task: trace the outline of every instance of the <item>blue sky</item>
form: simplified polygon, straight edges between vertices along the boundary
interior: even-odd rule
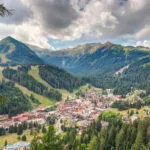
[[[130,45],[136,45],[136,41],[130,41],[127,39],[122,38],[118,39],[107,39],[103,40],[99,39],[80,39],[71,41],[67,41],[63,42],[65,41],[56,40],[49,38],[49,41],[50,45],[53,45],[51,46],[58,50],[61,49],[63,49],[75,47],[75,46],[84,44],[89,43],[104,43],[109,41],[110,42],[123,45],[128,45],[125,43],[128,43]]]
[[[0,18],[0,39],[1,39],[7,36],[12,36],[17,39],[23,42],[38,46],[42,48],[56,49],[62,49],[75,46],[80,44],[89,43],[96,43],[98,42],[103,43],[107,41],[118,44],[138,46],[140,45],[150,47],[150,16],[149,18],[150,10],[150,0],[56,0],[12,0],[0,0],[7,8],[11,9],[15,9],[14,15],[9,17],[4,18]]]

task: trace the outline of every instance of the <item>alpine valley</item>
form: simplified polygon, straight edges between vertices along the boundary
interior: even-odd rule
[[[13,90],[17,90],[19,97],[21,93],[22,100],[24,95],[27,100],[25,102],[30,106],[29,108],[33,105],[29,104],[32,103],[30,97],[32,94],[37,99],[36,101],[38,104],[43,103],[48,103],[52,101],[60,101],[66,93],[72,94],[74,90],[76,90],[82,86],[89,84],[99,88],[105,89],[112,88],[114,89],[114,93],[124,96],[131,91],[131,87],[137,89],[145,90],[147,96],[150,92],[150,48],[144,47],[138,47],[124,46],[113,44],[109,42],[103,44],[99,43],[94,43],[90,44],[80,45],[74,48],[56,51],[49,50],[45,50],[25,44],[11,37],[7,37],[0,41],[0,49],[1,81],[1,88],[4,89],[9,97],[7,90],[9,91],[11,98],[16,97],[17,93],[13,92],[9,88],[14,86]],[[12,108],[9,104],[10,101],[12,105],[12,100],[8,99],[6,109],[1,111],[1,113],[9,113],[8,108],[10,112]],[[19,109],[19,113],[26,110],[27,108]],[[13,108],[15,114],[17,114],[18,112]],[[16,102],[13,100],[14,104]]]
[[[121,149],[125,146],[127,150],[132,148],[136,150],[146,149],[150,146],[149,139],[150,135],[149,130],[149,119],[147,119],[150,113],[149,109],[150,101],[150,48],[138,46],[139,47],[117,45],[109,42],[103,43],[90,43],[72,48],[57,51],[40,48],[26,44],[11,37],[6,37],[0,41],[0,93],[1,97],[0,114],[0,147],[6,146],[7,142],[13,144],[21,140],[30,142],[32,150],[50,150],[51,146],[58,150],[94,150],[96,145],[96,150]],[[122,140],[125,144],[121,147]],[[52,140],[47,139],[50,135]],[[57,130],[55,134],[54,125]],[[125,140],[123,137],[126,135]]]

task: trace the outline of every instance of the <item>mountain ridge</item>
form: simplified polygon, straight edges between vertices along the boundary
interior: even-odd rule
[[[122,68],[133,63],[134,62],[139,58],[148,55],[150,55],[150,48],[143,47],[123,46],[118,44],[114,44],[109,42],[107,42],[103,44],[99,43],[91,44],[80,45],[74,48],[56,51],[49,52],[49,54],[41,55],[40,57],[48,64],[52,64],[60,67],[65,69],[71,73],[81,76],[99,76],[109,74],[113,75],[114,74]]]
[[[10,36],[9,36],[5,38],[0,41],[0,52],[1,64],[5,65],[8,64],[14,65],[23,64],[40,64],[44,62],[27,46],[27,45],[22,42],[15,39]]]

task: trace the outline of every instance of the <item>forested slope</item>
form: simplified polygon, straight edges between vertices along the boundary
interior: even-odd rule
[[[86,82],[90,83],[95,86],[104,89],[113,88],[116,95],[117,94],[125,95],[129,92],[131,92],[131,89],[141,89],[145,90],[147,95],[149,95],[150,91],[150,55],[148,55],[140,58],[129,66],[129,68],[125,70],[121,73],[117,75],[109,76],[92,77],[85,77],[82,79]]]
[[[100,44],[102,43],[89,44],[81,45],[71,49],[62,50],[56,51],[52,51],[48,53],[42,54],[40,56],[46,63],[55,65],[65,69],[73,74],[81,76],[99,76],[112,75],[116,73],[119,70],[125,67],[126,66],[130,65],[140,58],[144,56],[146,56],[150,54],[150,48],[140,47],[125,46],[114,44],[107,42],[108,43]]]
[[[27,73],[29,72],[21,68],[22,67],[17,70],[12,69],[8,68],[4,69],[3,72],[4,77],[10,79],[10,80],[15,82],[21,85],[34,92],[38,94],[43,95],[47,97],[51,98],[55,100],[61,100],[62,96],[58,91],[53,89],[49,89],[44,85],[37,81],[31,76]]]
[[[0,114],[9,114],[9,117],[14,115],[18,115],[16,114],[21,113],[30,109],[31,107],[31,105],[29,101],[26,96],[24,96],[22,92],[17,88],[13,85],[15,84],[11,82],[2,81],[2,83],[0,83],[0,95],[4,97],[4,101],[0,106]]]
[[[60,135],[56,135],[55,132],[54,128],[50,125],[49,129],[45,135],[41,138],[35,138],[32,142],[31,145],[31,150],[55,150],[56,146],[58,150],[132,150],[149,150],[150,148],[150,119],[148,118],[143,120],[137,121],[132,124],[127,124],[123,122],[122,123],[121,117],[120,115],[112,112],[105,112],[100,115],[100,116],[97,121],[92,122],[87,128],[85,128],[81,135],[77,133],[79,132],[77,128],[72,128],[64,127],[64,134]],[[106,121],[109,123],[108,126],[102,126],[101,119],[102,121]],[[41,142],[39,144],[39,139],[40,139]],[[51,136],[51,139],[47,138]]]
[[[64,89],[71,91],[74,89],[75,89],[81,86],[82,85],[83,85],[82,81],[78,78],[74,76],[69,73],[68,73],[64,70],[54,66],[46,65],[40,65],[39,68],[39,73],[40,77],[52,86],[53,88]]]

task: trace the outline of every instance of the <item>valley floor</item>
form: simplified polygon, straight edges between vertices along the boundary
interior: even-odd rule
[[[31,112],[23,114],[24,115],[28,116],[32,115],[33,116],[38,114],[41,115],[41,120],[44,120],[47,116],[56,118],[55,119],[55,125],[57,129],[57,133],[58,133],[62,132],[61,128],[62,124],[64,126],[76,125],[81,129],[86,127],[90,124],[92,120],[96,120],[101,112],[113,112],[119,114],[120,114],[125,122],[131,123],[132,119],[143,119],[143,117],[147,115],[145,110],[147,110],[150,108],[147,106],[143,107],[140,109],[131,109],[120,111],[118,109],[114,108],[110,108],[110,104],[114,101],[118,100],[118,96],[113,96],[112,99],[111,99],[105,95],[102,95],[102,91],[99,89],[94,88],[94,89],[87,90],[87,86],[81,87],[86,90],[84,97],[79,97],[73,100],[59,102],[56,109],[54,111],[49,108],[51,106],[44,107],[40,109],[35,109],[31,114]],[[0,147],[4,147],[4,144],[7,139],[8,144],[13,144],[19,141],[18,136],[15,132],[14,134],[7,134],[3,136],[0,136]],[[30,131],[29,129],[24,131],[22,135],[26,135],[27,141],[31,142],[34,137],[34,133],[33,135],[30,134],[31,130]],[[17,116],[13,118],[15,120],[11,120],[15,123],[18,123],[19,121],[17,117]],[[27,117],[22,117],[22,115],[21,114],[19,119],[23,119],[23,121]],[[37,133],[38,136],[41,136],[43,134],[40,129],[40,133]],[[106,121],[101,123],[105,126],[108,125]],[[130,112],[133,111],[133,115],[129,115],[129,111]],[[45,111],[48,107],[48,112],[43,112],[44,109]],[[46,120],[45,120],[43,125],[47,125]],[[80,129],[79,134],[81,134],[82,130],[81,131]]]

